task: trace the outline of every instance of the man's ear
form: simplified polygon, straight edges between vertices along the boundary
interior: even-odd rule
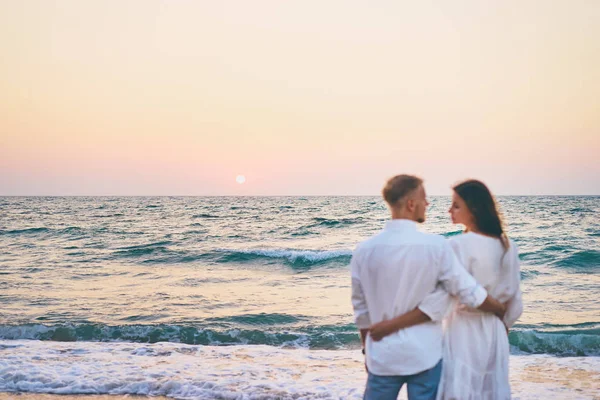
[[[408,211],[412,212],[415,208],[415,200],[413,199],[408,199],[406,202],[406,207]]]

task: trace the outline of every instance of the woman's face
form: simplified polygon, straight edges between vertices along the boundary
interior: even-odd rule
[[[452,203],[449,211],[451,218],[453,224],[461,224],[465,226],[467,230],[471,230],[473,223],[474,219],[466,204],[462,198],[455,192],[453,192],[452,197]]]

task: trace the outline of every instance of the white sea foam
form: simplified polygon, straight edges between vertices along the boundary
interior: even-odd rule
[[[234,346],[228,347],[196,346],[173,343],[158,343],[154,344],[77,342],[70,343],[18,340],[14,341],[0,341],[0,391],[12,391],[65,394],[124,394],[161,395],[181,399],[234,399],[238,400],[261,399],[361,399],[365,380],[360,352],[341,350],[337,351],[275,348],[268,346]],[[561,358],[529,355],[511,357],[511,382],[515,399],[592,399],[600,396],[597,383],[600,379],[600,357]]]
[[[260,256],[271,258],[279,258],[288,260],[290,262],[302,261],[309,262],[319,262],[342,257],[349,257],[353,254],[351,250],[325,250],[321,251],[315,250],[295,250],[273,249],[241,249],[237,250],[221,250],[224,251],[231,251],[236,253]]]

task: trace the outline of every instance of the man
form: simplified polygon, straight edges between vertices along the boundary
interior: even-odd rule
[[[503,317],[505,307],[490,296],[458,262],[450,246],[442,236],[422,233],[417,230],[417,223],[425,222],[425,212],[428,205],[422,179],[408,175],[399,175],[390,179],[383,190],[383,196],[391,211],[391,220],[387,222],[383,231],[357,246],[351,261],[352,281],[352,300],[356,324],[359,328],[366,358],[368,377],[364,400],[395,400],[405,382],[408,386],[408,396],[410,400],[435,399],[441,373],[442,343],[443,334],[441,321],[449,304],[449,294],[457,296],[463,304]],[[373,324],[405,314],[413,321],[406,325],[414,325],[390,335],[379,341],[372,340],[368,334],[368,328]]]

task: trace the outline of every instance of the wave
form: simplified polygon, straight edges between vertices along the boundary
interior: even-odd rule
[[[197,214],[192,216],[193,219],[213,219],[220,218],[220,216],[212,214],[204,213],[200,214]]]
[[[169,241],[163,241],[152,243],[118,248],[111,253],[110,259],[121,259],[143,264],[182,264],[194,262],[201,262],[213,264],[226,264],[233,263],[270,265],[281,264],[297,269],[304,269],[316,266],[344,266],[349,264],[352,254],[350,250],[319,251],[315,250],[271,249],[218,249],[206,252],[195,252],[170,248],[173,243]]]
[[[59,233],[68,234],[80,234],[85,231],[81,228],[76,226],[70,226],[59,231]]]
[[[168,241],[163,241],[159,242],[151,243],[140,245],[130,246],[118,248],[113,254],[114,256],[121,257],[137,257],[145,255],[160,253],[166,253],[169,251],[167,247],[172,242]]]
[[[570,250],[570,247],[568,246],[555,245],[557,244],[553,245],[547,246],[542,250],[545,252],[558,252],[563,253]]]
[[[592,213],[594,212],[592,209],[583,207],[577,207],[570,210],[568,211],[570,212],[577,213],[575,212],[584,213]]]
[[[249,314],[235,315],[227,317],[214,317],[205,319],[205,322],[209,322],[212,324],[223,324],[227,325],[232,324],[236,324],[253,326],[278,325],[284,325],[297,323],[306,320],[307,318],[303,316],[274,313],[260,313],[258,314]]]
[[[353,218],[349,218],[335,219],[319,217],[312,218],[313,223],[306,226],[309,228],[321,226],[324,227],[340,227],[362,223],[365,219],[361,217]]]
[[[510,332],[509,339],[512,348],[517,351],[532,354],[550,354],[562,356],[600,356],[600,327],[586,329],[567,329],[551,331],[527,330]]]
[[[290,234],[292,237],[296,237],[313,235],[317,235],[318,233],[313,231],[307,230],[298,230],[300,231],[296,231]]]
[[[583,250],[572,254],[569,256],[555,262],[554,265],[558,267],[574,269],[578,270],[581,272],[592,272],[600,267],[600,251],[592,250]]]
[[[219,346],[228,345],[264,345],[288,348],[334,349],[355,348],[360,344],[356,329],[353,324],[341,326],[327,326],[299,329],[281,332],[256,329],[213,329],[184,325],[118,325],[112,326],[100,324],[61,324],[57,325],[28,324],[14,326],[8,325],[0,326],[0,339],[7,340],[19,340],[23,339],[34,340],[66,342],[92,341],[99,342],[122,342],[145,343],[170,342],[190,344]]]
[[[40,324],[8,325],[0,326],[0,340],[19,340],[24,339],[48,341],[71,342],[91,341],[98,342],[123,342],[146,343],[169,342],[202,345],[220,346],[229,345],[263,345],[287,348],[321,349],[332,350],[351,349],[360,347],[360,341],[355,324],[315,326],[296,326],[300,322],[304,322],[302,316],[268,315],[246,315],[227,318],[207,319],[211,327],[207,328],[190,325],[133,325],[69,324],[47,325]],[[509,337],[512,352],[520,354],[549,354],[557,356],[600,356],[600,323],[590,323],[583,327],[565,326],[548,330],[516,328],[510,332]],[[214,328],[220,325],[224,326],[237,321],[240,327],[236,328]]]
[[[10,230],[0,230],[0,235],[18,235],[35,234],[49,232],[50,230],[49,228],[41,227],[37,227],[35,228],[16,229]]]
[[[539,271],[531,270],[521,270],[521,280],[530,279],[531,279],[539,275],[540,275],[540,273]]]
[[[349,250],[325,251],[303,250],[262,249],[234,250],[227,250],[223,249],[206,256],[218,263],[233,263],[238,262],[242,263],[251,262],[263,262],[272,263],[278,261],[293,267],[302,268],[325,264],[346,265],[350,262],[352,252]]]
[[[26,228],[22,229],[4,230],[0,230],[0,235],[12,235],[16,236],[21,235],[32,235],[44,233],[51,233],[59,235],[75,235],[84,233],[84,229],[76,226],[70,226],[65,228],[59,229],[53,229],[44,227]]]

